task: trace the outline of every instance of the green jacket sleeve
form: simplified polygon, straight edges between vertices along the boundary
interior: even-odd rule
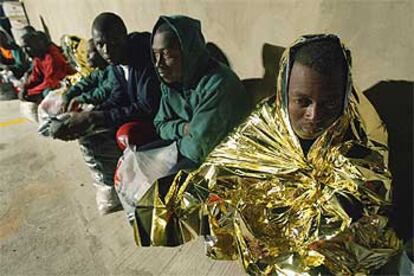
[[[21,78],[26,71],[30,68],[30,65],[28,60],[26,56],[20,47],[15,48],[17,49],[12,50],[12,52],[14,60],[14,64],[9,66],[9,69],[12,71],[16,78]]]
[[[116,78],[111,68],[107,68],[100,77],[100,79],[97,86],[94,87],[88,91],[86,91],[79,96],[79,100],[84,103],[92,104],[96,105],[101,103],[107,99],[111,93],[114,86],[114,82],[116,81]]]
[[[83,78],[74,85],[66,92],[64,96],[66,101],[70,101],[72,98],[80,96],[80,100],[85,103],[89,103],[96,104],[102,101],[108,96],[112,89],[112,83],[114,80],[115,76],[113,76],[112,69],[108,67],[103,70],[96,70],[86,77]]]
[[[87,91],[95,87],[99,84],[99,76],[102,72],[99,71],[101,70],[96,70],[89,74],[88,76],[84,77],[72,86],[64,95],[65,99],[69,101],[73,98],[78,96]]]
[[[179,142],[178,146],[181,154],[197,163],[201,163],[210,152],[227,134],[234,127],[250,112],[250,102],[244,89],[241,85],[223,85],[218,85],[201,99],[199,106],[196,107],[194,114],[189,126],[189,135],[184,136]]]
[[[182,119],[170,119],[175,117],[168,103],[168,95],[164,93],[160,102],[160,106],[158,111],[154,119],[154,124],[156,128],[157,132],[163,140],[177,140],[183,137],[184,131],[184,126],[186,122]]]

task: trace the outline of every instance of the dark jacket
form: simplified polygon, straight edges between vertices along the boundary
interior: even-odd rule
[[[181,44],[183,73],[183,80],[182,87],[173,87],[165,83],[161,83],[162,97],[159,111],[154,121],[158,133],[162,139],[177,141],[179,152],[184,156],[196,163],[201,163],[211,150],[236,126],[250,113],[252,106],[251,98],[247,93],[237,75],[228,67],[212,59],[206,48],[199,21],[184,16],[168,17],[162,15],[155,26],[154,31],[161,24],[165,22],[174,30]],[[185,123],[189,123],[189,134],[184,136],[184,127]]]
[[[118,79],[108,99],[96,108],[104,112],[107,126],[117,127],[126,122],[135,120],[148,121],[152,122],[159,107],[160,97],[160,85],[159,80],[155,72],[151,59],[150,34],[146,32],[144,33],[130,33],[128,39],[128,59],[129,77],[127,82],[119,65],[114,67],[115,77]]]

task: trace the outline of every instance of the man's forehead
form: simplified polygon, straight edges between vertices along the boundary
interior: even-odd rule
[[[153,42],[153,46],[152,44],[153,49],[180,49],[180,45],[178,40],[175,34],[171,31],[156,31],[154,37]]]
[[[103,30],[97,28],[93,28],[92,30],[92,34],[93,40],[106,40],[104,41],[116,40],[122,38],[123,34],[115,30],[110,28]]]
[[[308,96],[316,93],[319,97],[324,98],[334,98],[340,96],[342,98],[345,84],[344,82],[342,69],[338,67],[334,68],[332,72],[326,73],[321,73],[316,70],[310,66],[303,64],[299,62],[295,62],[292,69],[290,78],[289,89],[289,94],[300,97],[303,96]]]

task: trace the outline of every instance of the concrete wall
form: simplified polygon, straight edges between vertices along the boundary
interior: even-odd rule
[[[414,24],[413,20],[414,8],[414,0],[317,0],[311,1],[277,0],[142,0],[23,0],[32,25],[41,29],[40,15],[42,16],[53,38],[56,42],[62,34],[74,34],[87,38],[90,34],[90,25],[94,17],[101,11],[112,11],[121,15],[130,31],[150,31],[158,16],[162,14],[185,14],[201,19],[206,40],[215,42],[226,54],[236,72],[243,78],[261,77],[263,73],[261,53],[263,44],[268,43],[280,46],[287,46],[301,34],[311,33],[332,32],[338,34],[353,52],[355,82],[360,89],[365,89],[382,80],[393,79],[414,80]]]

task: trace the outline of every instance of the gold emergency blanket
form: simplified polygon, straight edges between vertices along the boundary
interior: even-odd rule
[[[88,65],[87,58],[88,44],[86,40],[72,35],[63,35],[61,39],[61,46],[66,57],[68,61],[77,72],[73,75],[66,77],[66,80],[68,80],[70,85],[72,85],[79,81],[83,77],[88,76],[92,72],[92,68]]]
[[[276,96],[258,106],[257,110],[218,146],[213,151],[199,169],[190,173],[180,172],[165,197],[161,197],[158,190],[161,185],[157,182],[141,201],[132,220],[138,245],[178,245],[201,235],[207,235],[208,255],[216,259],[240,259],[248,274],[285,274],[298,273],[309,274],[320,273],[320,268],[328,269],[331,273],[349,275],[357,273],[367,274],[383,265],[400,250],[400,241],[389,227],[386,213],[391,203],[391,176],[387,166],[387,145],[369,138],[357,108],[358,102],[349,72],[348,87],[348,100],[343,115],[318,138],[305,156],[290,124],[286,104],[286,84],[288,80],[292,48],[320,39],[338,39],[331,35],[301,37],[291,48],[287,49],[282,59]],[[360,210],[361,216],[354,218],[348,214],[353,209]],[[343,48],[346,57],[347,50]]]

